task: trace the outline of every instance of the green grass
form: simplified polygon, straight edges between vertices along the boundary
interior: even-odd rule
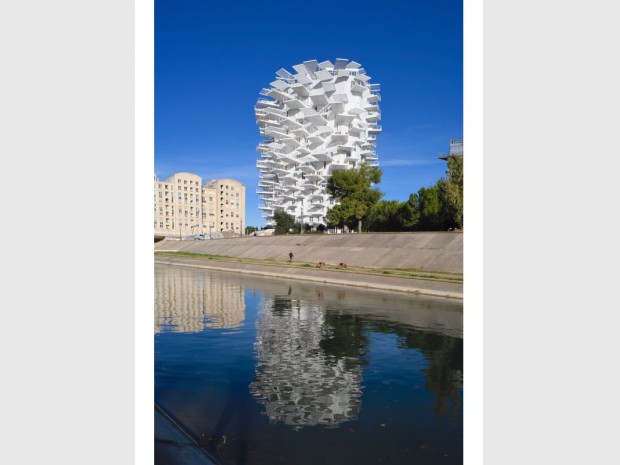
[[[334,265],[326,264],[322,270],[326,270],[345,273],[349,272],[378,275],[386,275],[440,281],[463,282],[463,275],[458,273],[440,272],[409,268],[369,268],[365,267],[349,266],[345,269],[340,269],[335,263]],[[229,262],[293,267],[300,268],[316,268],[316,263],[298,262],[289,263],[288,260],[259,259],[247,258],[240,258],[221,255],[202,254],[183,252],[155,252],[155,255],[202,260],[209,260]]]

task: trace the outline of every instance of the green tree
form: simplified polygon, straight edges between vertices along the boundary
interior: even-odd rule
[[[327,192],[339,203],[328,211],[327,218],[332,225],[353,227],[356,221],[358,232],[362,232],[362,221],[367,215],[371,207],[381,199],[383,193],[372,186],[380,182],[383,173],[378,167],[370,166],[364,163],[357,168],[334,171],[327,184]]]
[[[406,231],[410,231],[415,230],[420,220],[420,212],[416,209],[417,201],[417,196],[412,193],[407,201],[400,204],[398,213],[401,219],[402,225],[402,230]]]
[[[448,168],[447,179],[439,181],[441,192],[441,198],[444,210],[445,219],[449,227],[463,228],[463,155],[450,155],[447,160]]]
[[[419,213],[419,217],[420,217],[417,229],[420,230],[430,231],[443,230],[443,220],[441,196],[441,190],[439,184],[436,184],[435,186],[428,188],[423,187],[418,190],[417,197],[417,205],[416,209]]]
[[[279,235],[284,234],[288,234],[289,230],[295,227],[295,218],[291,215],[281,210],[274,211],[274,220],[276,224],[275,227],[274,234]]]
[[[397,232],[403,230],[403,222],[400,213],[402,203],[396,200],[382,200],[375,204],[371,207],[366,221],[368,230],[370,231],[383,232]]]

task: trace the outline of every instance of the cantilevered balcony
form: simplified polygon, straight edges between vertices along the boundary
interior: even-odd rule
[[[310,91],[310,98],[315,105],[325,106],[328,102],[328,99],[323,90],[324,89],[316,89],[318,90],[314,90]]]
[[[351,86],[351,91],[354,92],[361,93],[368,89],[367,88],[365,84],[356,79],[352,81]]]
[[[273,100],[263,99],[259,99],[257,102],[257,107],[255,107],[255,109],[267,107],[273,108],[277,108],[279,107],[279,103]]]
[[[333,133],[329,139],[330,143],[335,142],[340,143],[347,142],[349,138],[349,136],[348,132],[342,131],[338,131]]]
[[[302,102],[302,101],[297,98],[293,97],[285,102],[285,106],[290,109],[299,109],[304,107],[305,106]]]
[[[298,83],[291,85],[291,87],[295,93],[301,97],[306,98],[309,96],[309,91],[304,84],[300,83]]]
[[[305,115],[304,116],[304,120],[311,123],[312,125],[316,126],[325,125],[327,124],[327,120],[322,116],[316,113],[310,113]]]
[[[311,153],[311,156],[315,158],[318,161],[322,161],[327,162],[332,161],[332,155],[326,152],[322,151],[320,152],[315,152]]]

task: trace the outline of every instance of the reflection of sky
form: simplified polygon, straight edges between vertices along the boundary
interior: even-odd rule
[[[201,275],[181,268],[174,268],[165,273],[155,271],[155,332],[169,331],[180,332],[199,332],[206,328],[233,328],[241,326],[245,317],[244,288],[236,284],[230,283],[225,284],[208,274]]]
[[[277,296],[265,302],[257,322],[257,337],[255,345],[255,353],[257,360],[256,376],[249,388],[255,398],[266,407],[266,414],[272,422],[281,421],[289,425],[325,425],[336,424],[353,419],[358,415],[361,403],[361,370],[357,364],[353,368],[345,367],[344,359],[328,361],[320,346],[321,341],[326,334],[325,323],[325,310],[319,306],[285,296]]]

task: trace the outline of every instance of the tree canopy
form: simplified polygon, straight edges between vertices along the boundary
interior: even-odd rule
[[[286,234],[295,227],[295,218],[291,215],[281,210],[274,211],[274,220],[276,224],[274,230],[274,234],[278,235],[282,234]]]
[[[378,167],[370,166],[365,163],[356,168],[334,171],[327,184],[327,192],[339,203],[328,211],[327,218],[330,224],[336,226],[342,226],[346,225],[352,229],[357,221],[358,232],[361,232],[362,221],[368,214],[371,207],[381,199],[383,193],[372,186],[380,182],[383,173]]]
[[[451,227],[463,228],[463,155],[453,155],[448,158],[448,175],[446,180],[440,180],[442,195],[442,201],[444,205],[446,219],[449,223],[453,223]]]

